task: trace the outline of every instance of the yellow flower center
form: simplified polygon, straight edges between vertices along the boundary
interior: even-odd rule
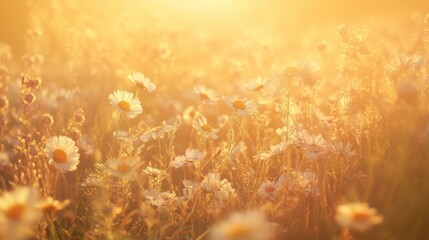
[[[266,186],[265,189],[266,194],[267,193],[271,193],[275,192],[276,188],[273,186]]]
[[[119,164],[117,167],[117,171],[123,174],[125,174],[129,172],[132,168],[132,167],[127,164],[123,163]]]
[[[355,220],[360,221],[365,221],[370,219],[371,217],[370,213],[366,212],[357,212],[355,213],[354,213],[352,217],[354,221]]]
[[[213,129],[211,125],[207,124],[203,124],[201,127],[201,129],[202,129],[207,132],[211,132]]]
[[[237,100],[232,103],[232,104],[235,109],[245,110],[246,108],[246,106],[244,102],[240,100]]]
[[[284,72],[284,75],[287,76],[293,75],[297,73],[298,73],[299,69],[295,67],[287,67]]]
[[[52,203],[53,204],[48,204],[43,206],[41,209],[43,213],[48,214],[55,212],[59,210],[58,206]]]
[[[17,204],[10,207],[5,212],[6,217],[12,220],[17,220],[21,219],[21,218],[24,213],[25,209],[25,205],[21,204]]]
[[[200,93],[200,99],[201,101],[210,100],[209,96],[208,95],[204,93]]]
[[[227,237],[230,238],[241,238],[246,236],[251,232],[251,228],[250,227],[243,224],[237,224],[230,226],[225,232]]]
[[[53,153],[53,157],[54,161],[58,162],[59,163],[65,163],[67,160],[67,155],[64,150],[60,149],[56,149]]]
[[[118,104],[118,107],[121,109],[126,112],[130,111],[130,104],[128,102],[124,101],[120,101]]]

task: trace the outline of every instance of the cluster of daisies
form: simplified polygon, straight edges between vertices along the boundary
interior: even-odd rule
[[[4,192],[0,197],[0,238],[5,240],[26,239],[33,234],[31,230],[33,225],[42,218],[44,218],[51,223],[56,217],[56,213],[69,205],[70,201],[68,200],[60,201],[55,199],[50,196],[44,197],[40,197],[38,191],[31,187],[18,186],[8,192]]]
[[[236,191],[231,182],[216,172],[209,172],[198,181],[186,179],[182,181],[183,186],[181,197],[175,191],[160,191],[160,183],[168,173],[167,169],[192,168],[197,172],[208,157],[208,152],[189,146],[183,153],[172,158],[165,170],[150,166],[141,171],[149,178],[148,189],[142,189],[142,198],[144,203],[155,208],[159,211],[168,211],[182,206],[184,202],[194,200],[197,196],[208,201],[207,209],[219,210],[225,208],[229,202],[236,198]],[[53,212],[61,210],[69,204],[68,200],[60,201],[48,196],[42,202],[38,198],[37,191],[30,188],[18,187],[12,192],[5,192],[0,199],[0,223],[10,227],[1,228],[0,236],[12,236],[12,239],[18,239],[28,235],[30,227],[44,214],[51,217]],[[236,118],[242,118],[258,114],[258,105],[273,103],[277,112],[283,111],[282,101],[287,91],[275,78],[258,77],[243,85],[246,91],[257,92],[260,97],[256,100],[234,96],[221,98],[215,90],[200,85],[193,88],[202,104],[212,105],[222,100],[233,113]],[[329,153],[335,153],[350,159],[356,154],[349,143],[331,142],[320,135],[313,134],[300,127],[293,128],[285,121],[285,127],[279,128],[275,131],[281,140],[278,144],[270,145],[268,150],[258,152],[253,158],[262,161],[270,159],[285,153],[289,149],[298,147],[302,150],[305,159],[315,161]],[[268,221],[261,210],[252,210],[233,214],[227,219],[210,227],[209,239],[253,239],[258,240],[271,239],[275,236],[276,224]],[[108,96],[109,103],[120,113],[119,122],[123,116],[131,120],[144,112],[138,94],[141,89],[150,93],[156,90],[156,85],[140,72],[134,72],[127,77],[136,86],[137,92],[133,93],[123,90],[117,90]],[[309,170],[281,174],[276,180],[266,180],[260,183],[257,194],[262,200],[275,201],[283,191],[294,184],[309,193],[318,194],[319,190],[315,173]],[[44,151],[49,163],[63,173],[77,170],[80,156],[77,143],[70,137],[60,135],[51,137],[46,140]],[[364,231],[383,221],[383,217],[365,203],[338,205],[335,219],[342,228],[358,231]],[[111,176],[130,181],[138,180],[137,169],[144,164],[135,157],[113,156],[114,144],[102,167],[97,166]],[[228,117],[219,117],[217,123],[210,122],[196,107],[190,106],[183,112],[183,120],[188,121],[196,132],[204,139],[215,141],[221,128],[229,121]],[[284,69],[283,76],[312,84],[317,78],[318,65],[314,63],[293,62]],[[176,126],[168,124],[164,120],[161,125],[147,129],[137,139],[143,144],[153,140],[162,139],[173,132]],[[243,141],[238,141],[229,152],[226,161],[231,164],[249,149]],[[107,183],[98,174],[89,174],[81,185],[85,187],[99,187]],[[128,139],[129,133],[118,129],[114,134],[114,141]],[[6,229],[18,229],[19,226],[26,230],[19,233],[10,231]],[[64,91],[65,99],[71,97]]]

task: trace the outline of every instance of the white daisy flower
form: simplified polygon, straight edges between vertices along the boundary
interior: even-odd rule
[[[0,218],[7,221],[14,222],[29,223],[33,223],[38,218],[40,214],[35,205],[38,201],[38,194],[36,190],[30,187],[18,187],[13,190],[9,192],[5,192],[0,198]]]
[[[257,112],[257,106],[256,102],[252,100],[248,100],[247,98],[240,99],[235,96],[231,96],[233,97],[225,97],[224,100],[227,106],[233,110],[238,116],[243,117],[241,116],[246,116],[254,114]]]
[[[288,63],[290,64],[284,69],[283,74],[286,79],[295,77],[297,78],[306,84],[312,86],[316,83],[319,78],[318,73],[320,69],[320,67],[316,62],[308,61],[295,61],[295,62]]]
[[[199,134],[200,134],[205,137],[207,137],[212,139],[216,139],[219,137],[215,134],[219,131],[219,129],[213,128],[209,123],[208,125],[207,119],[203,116],[201,115],[199,116],[193,120],[193,128],[197,130]]]
[[[370,228],[374,225],[380,224],[383,220],[383,216],[378,214],[376,209],[369,207],[367,203],[353,203],[347,204],[337,206],[336,211],[336,216],[335,218],[339,226],[352,230],[363,232]]]
[[[244,84],[244,89],[248,91],[259,92],[264,89],[266,85],[269,81],[268,79],[264,77],[258,76],[259,77],[255,78]]]
[[[206,103],[213,104],[219,100],[219,98],[217,92],[212,89],[207,88],[203,86],[199,85],[194,87],[194,91],[199,97],[201,102]]]
[[[122,90],[118,90],[111,94],[110,94],[108,98],[113,107],[120,111],[120,112],[125,114],[128,118],[135,118],[135,117],[143,112],[140,102],[138,98],[134,98],[134,96],[132,93]]]
[[[138,163],[137,159],[129,158],[131,159],[111,159],[107,161],[106,160],[107,168],[108,172],[113,176],[120,177],[127,179],[129,179],[133,178],[135,170],[138,164]]]
[[[17,187],[13,190],[9,192],[4,192],[2,196],[0,196],[0,238],[5,239],[26,239],[26,237],[30,236],[32,232],[32,225],[38,220],[41,215],[41,211],[36,206],[38,199],[38,192],[34,189],[30,187],[22,187]]]
[[[212,227],[209,237],[210,240],[240,240],[244,239],[249,240],[266,240],[273,239],[274,235],[274,229],[266,219],[262,213],[258,211],[251,211],[243,213],[236,213],[230,216],[227,220],[220,223]]]
[[[282,189],[285,184],[285,182],[286,180],[284,175],[281,175],[278,180],[277,182],[267,180],[261,184],[260,188],[258,190],[258,195],[263,198],[266,199],[274,200],[277,196],[279,191]]]
[[[48,139],[44,150],[45,154],[49,157],[49,163],[55,165],[59,170],[63,172],[76,170],[77,166],[79,163],[79,158],[80,156],[78,152],[78,148],[76,147],[75,143],[71,138],[64,136],[55,136]]]
[[[149,92],[152,92],[156,90],[156,85],[153,83],[152,83],[150,79],[146,77],[140,72],[133,72],[132,74],[128,75],[128,79],[132,82],[139,88],[145,89]]]
[[[70,204],[70,200],[66,199],[67,200],[61,201],[57,200],[49,196],[41,202],[36,205],[37,208],[41,210],[44,214],[49,215],[53,214],[63,209]]]
[[[185,155],[181,155],[176,157],[175,158],[169,165],[175,168],[179,168],[183,166],[189,166],[197,163],[205,158],[207,154],[206,152],[202,152],[200,151],[201,150],[188,148],[185,153]]]
[[[194,181],[188,180],[184,180],[183,183],[184,186],[183,191],[183,195],[188,199],[193,199],[197,194],[199,187],[199,183]]]
[[[163,139],[165,135],[170,133],[173,131],[173,127],[165,122],[164,120],[161,125],[150,129],[148,130],[144,133],[142,135],[140,138],[143,142],[146,142],[150,140],[151,139],[155,140],[158,139]]]
[[[216,173],[209,173],[204,179],[201,183],[201,186],[205,191],[213,193],[216,198],[222,203],[229,198],[233,196],[235,192],[235,188],[232,188],[231,183],[226,179],[220,179],[220,175]]]

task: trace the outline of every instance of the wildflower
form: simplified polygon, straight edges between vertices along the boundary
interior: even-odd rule
[[[214,240],[267,240],[273,238],[273,230],[269,223],[266,220],[262,213],[255,211],[250,211],[243,213],[235,213],[226,220],[212,227],[209,239]]]
[[[85,121],[85,117],[84,113],[82,109],[79,109],[75,111],[73,116],[73,120],[77,125],[82,126]]]
[[[190,106],[186,108],[183,113],[183,119],[188,122],[193,120],[193,119],[199,115],[199,113],[195,107],[194,106]]]
[[[206,103],[213,104],[219,100],[218,94],[212,89],[210,89],[200,85],[201,86],[196,86],[194,87],[194,91],[199,97],[201,102]]]
[[[251,80],[243,86],[248,91],[250,91],[259,92],[264,89],[267,83],[269,82],[267,78],[259,76],[256,78]]]
[[[98,175],[88,175],[85,180],[81,185],[84,187],[100,187],[102,186],[104,181],[102,177]]]
[[[37,204],[37,206],[44,214],[49,215],[50,215],[63,209],[70,203],[70,200],[59,201],[49,196],[44,200],[41,202]]]
[[[393,58],[387,68],[387,74],[391,77],[395,79],[402,77],[410,76],[421,69],[425,62],[425,60],[423,57],[416,55],[411,56],[407,56],[407,55],[402,53],[395,56]]]
[[[378,215],[376,209],[369,207],[367,203],[360,203],[358,202],[356,203],[345,204],[337,206],[335,219],[339,226],[352,230],[363,232],[370,228],[374,225],[380,224],[383,220],[383,216]]]
[[[46,127],[52,126],[52,125],[54,122],[52,115],[51,115],[47,113],[43,114],[41,117],[41,121],[43,125],[48,126]]]
[[[206,152],[202,152],[197,149],[192,149],[188,148],[185,153],[185,155],[181,155],[176,157],[175,158],[170,164],[171,167],[178,168],[184,166],[189,166],[194,164],[197,163],[205,158],[207,154]]]
[[[356,155],[356,151],[352,149],[350,144],[349,143],[345,144],[341,142],[338,142],[334,144],[335,151],[340,154],[347,157],[352,157]]]
[[[35,206],[38,200],[38,192],[34,189],[30,187],[16,187],[15,189],[9,192],[5,192],[0,198],[0,237],[3,233],[3,237],[9,239],[23,239],[31,234],[31,229],[32,225],[37,221],[40,216],[40,212]]]
[[[143,192],[143,196],[144,196],[146,200],[145,203],[153,206],[159,208],[165,207],[169,206],[173,208],[177,207],[183,199],[182,197],[176,197],[176,193],[174,192],[167,191],[163,192],[158,192],[160,191],[153,189],[149,189],[151,190],[146,190]]]
[[[71,138],[64,136],[55,136],[48,139],[44,150],[46,155],[49,157],[49,163],[55,165],[59,170],[63,172],[68,171],[72,171],[76,170],[77,166],[79,163],[79,158],[80,156],[78,152],[78,148],[76,147],[75,143]]]
[[[158,177],[163,175],[163,171],[159,169],[152,167],[148,166],[150,167],[147,167],[144,171],[148,176],[153,177]]]
[[[24,104],[30,104],[32,103],[36,100],[36,96],[32,93],[25,93],[23,96],[23,100]]]
[[[252,100],[248,100],[247,98],[240,99],[235,96],[228,98],[224,98],[224,100],[227,106],[233,110],[238,116],[243,117],[241,116],[246,116],[254,114],[257,112],[257,107],[256,103]]]
[[[202,189],[208,192],[209,192],[213,193],[216,198],[222,203],[229,198],[233,196],[235,192],[235,188],[232,188],[231,183],[226,179],[224,179],[220,180],[220,175],[216,173],[209,173],[204,179],[201,184]]]
[[[193,199],[196,195],[198,191],[199,187],[199,183],[198,183],[194,181],[188,180],[184,180],[183,183],[184,186],[183,191],[183,195],[188,199]]]
[[[146,77],[140,72],[133,72],[132,74],[128,75],[128,79],[132,82],[139,88],[145,89],[149,92],[154,92],[152,91],[156,90],[156,85],[153,83],[152,83],[150,79]]]
[[[277,181],[277,182],[267,180],[261,184],[261,185],[258,191],[258,195],[263,198],[266,199],[274,200],[277,197],[278,193],[285,184],[285,176],[283,175],[281,175]]]
[[[310,86],[312,86],[316,83],[318,79],[318,75],[317,75],[320,68],[318,64],[314,62],[296,61],[295,62],[291,62],[285,69],[283,73],[283,74],[286,79],[295,78],[299,79],[300,80],[306,84]]]
[[[74,97],[75,93],[75,91],[70,89],[58,88],[51,92],[50,92],[45,89],[41,94],[41,101],[43,105],[50,108],[55,109],[62,105],[72,101]]]
[[[121,177],[127,179],[131,179],[134,175],[135,170],[137,165],[138,164],[137,159],[129,158],[131,159],[111,159],[106,162],[108,171],[112,176]]]
[[[69,129],[69,134],[68,134],[71,138],[72,139],[76,142],[80,142],[81,136],[82,138],[82,134],[81,132],[78,128],[74,127],[73,127]]]
[[[150,140],[151,139],[155,140],[158,139],[163,139],[166,133],[167,134],[168,134],[173,131],[173,127],[165,122],[164,120],[161,125],[162,126],[158,126],[151,129],[142,134],[141,139],[144,142],[146,142]]]
[[[217,139],[219,137],[215,134],[219,131],[219,129],[213,128],[209,123],[208,125],[207,119],[203,116],[201,115],[193,120],[193,128],[197,130],[199,134],[200,134],[205,137],[213,139]]]
[[[134,98],[134,96],[132,93],[122,90],[118,90],[108,96],[109,100],[113,107],[120,111],[120,112],[125,114],[128,118],[135,118],[135,117],[143,112],[140,102],[138,98]]]
[[[256,156],[253,157],[260,160],[266,160],[272,157],[285,153],[285,152],[290,145],[290,144],[288,141],[284,140],[279,143],[275,145],[270,145],[270,150],[268,151],[257,153]]]
[[[266,84],[264,88],[262,90],[262,96],[260,96],[257,100],[259,104],[268,105],[276,105],[279,103],[283,102],[283,100],[288,93],[288,91],[284,83],[282,82],[277,79],[278,80],[273,80]]]

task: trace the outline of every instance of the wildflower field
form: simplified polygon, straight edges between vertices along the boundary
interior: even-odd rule
[[[0,239],[64,239],[213,240],[386,239],[390,240],[429,239],[429,2],[422,0],[400,1],[271,0],[267,1],[243,0],[0,0]]]

